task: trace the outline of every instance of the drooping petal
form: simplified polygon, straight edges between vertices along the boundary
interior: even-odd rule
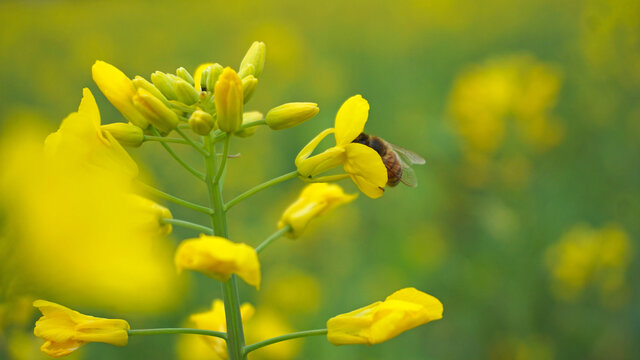
[[[369,108],[368,102],[360,95],[355,95],[346,100],[340,108],[335,119],[335,137],[337,145],[346,145],[355,139],[359,134],[363,132],[368,116]]]
[[[354,182],[363,193],[372,198],[377,198],[382,196],[388,177],[386,168],[379,154],[371,148],[361,144],[355,143],[351,143],[345,146],[347,159],[344,165],[344,169],[351,177]]]
[[[324,130],[310,141],[298,154],[295,159],[295,165],[298,166],[300,165],[300,162],[307,158],[312,154],[315,149],[324,138],[335,131],[332,127]]]

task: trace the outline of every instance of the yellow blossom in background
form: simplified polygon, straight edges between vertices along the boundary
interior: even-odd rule
[[[345,101],[336,115],[334,128],[328,129],[322,132],[309,142],[298,154],[295,161],[300,176],[306,179],[312,179],[320,174],[339,166],[343,165],[346,173],[364,194],[374,199],[382,196],[388,179],[386,168],[379,154],[373,149],[362,144],[352,142],[364,129],[365,124],[368,118],[369,104],[361,95],[355,95]],[[336,145],[317,155],[309,157],[322,140],[331,133],[335,135]]]
[[[295,331],[282,315],[270,308],[261,306],[253,317],[248,320],[245,325],[246,333],[246,340],[248,344],[254,343],[278,336],[285,335]],[[301,340],[293,340],[278,343],[261,348],[253,352],[249,355],[249,359],[254,360],[288,360],[295,359],[299,353],[302,344]]]
[[[92,67],[92,71],[93,79],[107,99],[117,108],[128,121],[141,128],[144,129],[148,126],[148,122],[142,114],[135,107],[132,100],[135,93],[136,89],[131,79],[129,78],[121,71],[114,66],[103,61],[96,61]]]
[[[422,292],[414,288],[405,288],[394,293],[386,298],[384,302],[377,302],[354,311],[336,316],[328,320],[327,325],[328,332],[327,337],[330,342],[335,345],[356,344],[364,344],[371,345],[386,341],[406,331],[423,324],[442,318],[443,307],[441,302],[433,296]]]
[[[188,239],[181,242],[176,251],[175,258],[175,263],[178,271],[186,269],[202,272],[204,274],[220,281],[227,281],[234,273],[251,285],[257,288],[260,288],[260,266],[256,251],[251,247],[242,243],[234,243],[222,237],[201,235],[200,238]]]
[[[576,225],[563,235],[559,241],[548,248],[546,254],[546,262],[551,276],[554,293],[562,300],[575,300],[588,285],[593,284],[597,286],[604,300],[622,290],[626,286],[625,275],[631,260],[631,243],[627,234],[619,225],[611,224],[599,229],[594,229],[585,225]]]
[[[306,228],[309,222],[317,217],[338,206],[352,201],[358,196],[355,194],[351,195],[345,194],[341,187],[335,184],[321,183],[314,183],[306,186],[301,193],[296,201],[289,206],[284,212],[278,224],[278,228],[281,229],[288,225],[292,228],[286,235],[292,238],[299,237]]]
[[[59,357],[67,355],[88,342],[101,342],[124,347],[128,341],[128,334],[129,324],[124,320],[99,318],[82,314],[78,312],[57,304],[43,300],[37,300],[32,304],[41,311],[43,315],[35,324],[34,334],[46,341],[40,349],[47,354],[55,357]]]
[[[301,269],[285,267],[270,270],[271,276],[274,280],[266,284],[262,293],[265,303],[283,313],[294,314],[307,314],[316,312],[323,300],[322,297],[324,293],[323,288],[318,278],[307,272]]]
[[[89,91],[85,89],[85,95],[78,112],[68,115],[57,132],[49,136],[43,149],[44,134],[36,132],[25,123],[21,123],[19,129],[8,129],[3,135],[0,152],[4,160],[0,165],[0,210],[5,216],[0,233],[3,243],[1,251],[12,255],[3,266],[3,284],[11,284],[9,296],[28,294],[57,299],[80,306],[87,306],[124,312],[149,313],[167,309],[177,298],[177,278],[171,267],[171,244],[146,224],[141,224],[146,212],[128,200],[134,192],[130,182],[137,172],[137,166],[116,140],[110,134],[100,130],[98,109]]]
[[[223,332],[227,331],[224,303],[222,300],[217,299],[213,301],[211,309],[208,311],[191,315],[189,319],[194,325],[195,327],[199,329]],[[228,359],[227,347],[225,340],[217,337],[205,336],[199,337],[206,342],[220,359]],[[251,304],[245,303],[240,308],[241,316],[243,323],[252,317],[255,311],[255,310]]]

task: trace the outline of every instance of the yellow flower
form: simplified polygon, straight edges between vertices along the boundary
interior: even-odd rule
[[[327,325],[328,332],[327,336],[329,341],[334,345],[355,344],[365,344],[369,345],[384,342],[410,329],[442,318],[443,306],[439,300],[414,288],[405,288],[394,293],[386,298],[384,302],[377,302],[351,312],[339,315],[328,320]]]
[[[172,225],[163,222],[162,219],[172,219],[172,214],[166,207],[162,206],[151,200],[135,194],[130,194],[127,200],[130,202],[131,208],[135,210],[138,215],[134,221],[139,222],[139,229],[144,233],[159,237],[168,236],[172,231]]]
[[[239,129],[242,124],[243,110],[243,93],[242,82],[235,71],[229,67],[225,68],[215,84],[214,97],[217,115],[217,121],[219,129],[225,132],[234,132]]]
[[[363,130],[368,117],[369,103],[359,95],[355,95],[344,102],[337,114],[335,120],[335,128],[326,129],[317,136],[302,149],[295,159],[295,163],[300,174],[304,178],[322,181],[323,177],[314,179],[317,175],[343,164],[346,173],[364,194],[372,198],[382,197],[387,180],[387,170],[379,154],[373,149],[362,144],[352,142]],[[335,136],[336,145],[320,154],[309,157],[321,141],[332,132]],[[324,177],[324,179],[335,179],[339,177]]]
[[[45,154],[52,161],[61,166],[69,166],[77,164],[124,175],[128,178],[134,178],[138,172],[137,165],[111,133],[101,128],[100,114],[94,97],[88,88],[83,88],[83,97],[77,112],[71,114],[64,119],[58,131],[49,135],[46,139],[44,148]]]
[[[102,61],[96,61],[92,67],[92,73],[93,79],[107,99],[119,110],[126,119],[135,125],[143,129],[147,127],[149,123],[141,113],[134,106],[132,99],[136,92],[136,89],[132,81],[121,71],[112,65]]]
[[[181,242],[176,251],[175,258],[175,263],[179,272],[183,269],[195,270],[220,281],[227,281],[232,274],[237,274],[241,278],[254,287],[259,288],[261,279],[260,266],[258,259],[257,254],[253,248],[243,243],[234,243],[222,237],[201,235],[200,238],[188,239]]]
[[[124,320],[99,318],[82,314],[78,312],[57,304],[43,300],[37,300],[32,304],[41,311],[43,315],[35,324],[34,334],[46,341],[40,349],[45,353],[54,357],[61,357],[69,354],[88,342],[101,342],[124,347],[128,341],[128,334],[129,324]]]
[[[301,193],[297,200],[286,209],[281,218],[278,224],[278,228],[281,229],[287,225],[291,226],[291,230],[286,235],[292,238],[300,236],[311,220],[342,204],[347,203],[355,199],[357,195],[351,195],[345,194],[340,186],[326,183],[314,183],[306,186]]]
[[[194,314],[190,316],[189,320],[194,323],[194,326],[199,329],[223,332],[227,332],[226,325],[226,321],[224,305],[223,301],[217,299],[212,302],[211,310],[201,313]],[[224,339],[208,336],[202,336],[201,338],[206,341],[208,345],[210,345],[218,356],[223,359],[228,359],[227,347]],[[240,310],[243,323],[253,316],[255,310],[252,305],[246,303],[241,305]]]

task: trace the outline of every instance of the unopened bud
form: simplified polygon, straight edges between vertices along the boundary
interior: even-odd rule
[[[320,111],[316,103],[304,102],[295,102],[293,103],[287,103],[274,108],[269,111],[266,116],[266,122],[269,127],[274,130],[280,130],[293,127],[315,116]]]
[[[178,115],[166,106],[161,100],[154,96],[147,90],[140,88],[133,98],[133,102],[136,107],[147,119],[151,124],[163,133],[167,133],[176,128],[179,122]]]
[[[157,71],[150,75],[151,81],[155,86],[167,99],[172,100],[176,100],[178,99],[175,91],[174,86],[175,81],[170,77],[166,74],[159,71]]]
[[[137,126],[130,123],[114,123],[110,124],[102,125],[101,129],[110,133],[122,146],[133,147],[139,147],[143,143],[144,137],[143,130]]]
[[[206,90],[209,91],[214,91],[217,81],[222,73],[224,69],[220,64],[216,63],[208,67],[209,71],[209,75],[207,80],[208,81],[201,83],[206,85]]]
[[[215,122],[212,116],[208,113],[199,109],[194,111],[188,121],[190,128],[196,133],[203,136],[208,135],[214,127]]]
[[[186,81],[193,86],[194,86],[194,79],[190,73],[189,74],[188,70],[183,67],[181,67],[176,70],[176,75],[180,78]]]
[[[223,70],[215,86],[214,97],[217,115],[217,124],[221,131],[228,132],[234,132],[239,129],[242,124],[243,104],[243,97],[242,82],[234,70],[228,67]]]
[[[199,100],[199,92],[195,90],[194,86],[190,84],[186,81],[180,78],[178,78],[175,83],[175,91],[177,95],[179,101],[180,101],[187,105],[191,105],[195,103]]]
[[[153,84],[142,77],[140,76],[136,76],[133,81],[134,85],[136,89],[141,88],[143,88],[148,91],[153,95],[160,99],[162,101],[166,103],[168,101],[166,97],[159,91],[157,87],[153,85]]]
[[[240,65],[238,74],[242,79],[248,75],[252,75],[259,78],[263,70],[265,59],[266,47],[264,43],[256,41],[251,46],[247,52]]]
[[[247,112],[243,114],[243,126],[250,123],[258,121],[263,120],[264,116],[261,112],[257,111],[250,111],[252,112]],[[236,136],[245,138],[254,135],[257,130],[259,126],[252,126],[248,127],[242,128],[234,133]]]
[[[243,103],[246,104],[252,96],[255,91],[256,88],[258,83],[258,79],[252,75],[248,75],[250,76],[247,76],[242,79],[243,95]]]

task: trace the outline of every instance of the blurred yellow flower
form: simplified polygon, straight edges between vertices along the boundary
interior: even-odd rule
[[[214,98],[217,116],[217,123],[220,130],[227,132],[235,132],[242,125],[243,113],[243,95],[242,82],[237,73],[229,67],[226,67],[216,82],[214,92]]]
[[[284,267],[277,269],[272,269],[270,272],[273,282],[269,282],[264,288],[263,297],[265,303],[281,312],[296,316],[300,314],[314,313],[318,310],[324,293],[319,279],[309,273],[297,268]]]
[[[260,266],[256,251],[251,247],[243,243],[234,243],[222,237],[202,235],[198,238],[188,239],[181,242],[176,251],[175,258],[175,263],[179,273],[183,269],[187,269],[201,272],[204,274],[220,281],[227,281],[234,273],[251,285],[259,289],[261,276],[260,271]]]
[[[57,304],[43,300],[37,300],[32,304],[41,311],[43,315],[36,323],[34,332],[36,336],[46,340],[40,349],[45,353],[54,357],[61,357],[67,355],[88,342],[101,342],[124,347],[128,341],[128,334],[129,324],[124,320],[99,318],[82,314],[78,312]]]
[[[298,171],[303,178],[312,179],[322,173],[340,165],[344,165],[344,170],[363,193],[373,199],[382,196],[387,180],[387,170],[379,154],[373,149],[362,144],[352,142],[363,130],[368,117],[369,103],[360,95],[355,95],[345,101],[336,115],[334,128],[325,130],[313,139],[300,151],[295,160]],[[336,145],[320,154],[309,157],[321,141],[331,133],[335,135]]]
[[[336,316],[328,320],[327,325],[328,332],[327,337],[330,342],[335,345],[356,344],[365,344],[370,345],[387,341],[403,332],[428,322],[442,318],[443,306],[439,300],[414,288],[405,288],[394,293],[386,298],[384,302],[377,302],[354,311]]]
[[[552,277],[554,293],[562,300],[575,300],[590,283],[597,285],[604,299],[622,289],[625,285],[625,273],[631,260],[631,243],[626,232],[619,225],[611,224],[601,229],[594,229],[585,225],[576,225],[563,235],[559,241],[548,248],[546,254],[547,265]]]
[[[276,312],[267,307],[260,307],[254,316],[246,322],[245,326],[246,332],[246,340],[248,344],[254,343],[278,336],[285,335],[295,331],[286,320]],[[301,340],[290,340],[263,347],[251,353],[248,357],[252,360],[288,360],[296,358],[300,351]]]
[[[128,121],[141,128],[144,129],[148,126],[148,122],[142,114],[137,110],[132,101],[133,96],[135,95],[136,89],[131,79],[129,78],[121,71],[114,66],[103,61],[96,61],[92,67],[92,73],[93,79],[107,99],[116,107]]]
[[[336,207],[354,200],[358,196],[355,194],[351,195],[345,194],[341,187],[335,184],[321,183],[314,183],[306,186],[301,193],[296,201],[289,206],[284,212],[278,224],[278,228],[281,229],[288,225],[292,228],[286,234],[288,237],[295,238],[300,236],[306,228],[309,222]]]
[[[153,236],[163,237],[168,235],[172,232],[172,228],[171,224],[164,223],[162,219],[172,219],[172,214],[167,208],[158,204],[153,201],[136,194],[131,194],[128,199],[130,201],[132,208],[137,209],[138,217],[132,220],[139,222],[141,231],[149,234]]]
[[[209,330],[223,332],[227,332],[226,323],[225,310],[223,301],[217,299],[213,301],[211,309],[208,311],[191,315],[189,319],[197,329]],[[228,359],[228,354],[225,340],[217,337],[205,336],[200,337],[212,348],[218,357],[225,360]],[[243,323],[253,316],[255,311],[252,305],[248,303],[243,303],[240,308],[241,316]]]

